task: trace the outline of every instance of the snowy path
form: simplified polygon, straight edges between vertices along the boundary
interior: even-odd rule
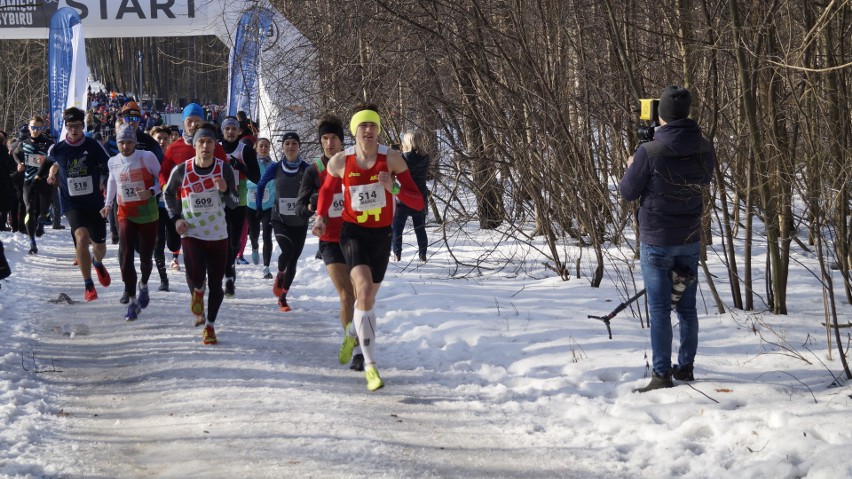
[[[92,303],[54,304],[47,301],[63,292],[80,301],[83,283],[72,261],[68,231],[48,231],[39,243],[39,255],[27,257],[28,242],[20,235],[0,233],[15,273],[0,288],[0,477],[17,479],[378,477],[399,478],[550,478],[839,478],[852,477],[848,453],[852,440],[852,387],[842,379],[838,388],[829,369],[840,378],[836,350],[828,360],[819,290],[805,269],[791,271],[789,316],[737,311],[714,315],[702,289],[700,313],[701,331],[695,384],[640,395],[630,392],[645,383],[648,336],[629,309],[614,319],[612,341],[601,323],[586,319],[587,314],[606,314],[621,300],[613,285],[592,289],[584,279],[530,278],[499,274],[448,280],[451,261],[438,246],[427,264],[392,263],[379,295],[377,357],[386,388],[370,394],[362,374],[336,364],[340,336],[336,296],[321,262],[313,259],[317,241],[309,238],[290,297],[294,312],[281,314],[257,265],[238,266],[237,298],[225,300],[217,325],[220,345],[204,346],[188,312],[189,296],[181,273],[169,272],[174,293],[152,292],[152,302],[135,323],[124,322],[116,248],[110,246],[107,263],[114,285],[99,289],[100,299]],[[473,243],[456,247],[455,254],[478,251]],[[852,307],[840,303],[842,319],[852,316]],[[797,260],[813,267],[813,258],[801,254]],[[714,274],[724,275],[722,265],[713,265]],[[508,244],[506,257],[518,253]],[[541,264],[530,254],[531,268]]]
[[[36,363],[41,368],[51,368],[48,357],[62,372],[41,374],[56,395],[53,403],[55,431],[44,438],[53,467],[69,477],[488,477],[539,477],[564,475],[570,471],[584,477],[596,475],[571,465],[575,452],[560,444],[529,444],[502,410],[458,395],[439,379],[443,372],[434,370],[429,351],[410,351],[422,367],[411,369],[381,368],[387,387],[373,394],[366,390],[363,375],[336,364],[339,335],[334,302],[310,300],[311,293],[291,301],[301,307],[286,316],[278,312],[267,286],[257,272],[240,275],[237,299],[226,299],[217,325],[221,344],[211,347],[200,344],[200,329],[193,328],[187,310],[188,293],[179,273],[171,272],[173,293],[152,292],[152,302],[136,323],[126,323],[117,300],[122,287],[116,262],[107,260],[114,280],[111,288],[99,288],[99,301],[69,305],[35,301],[27,312],[40,333]],[[60,290],[79,300],[79,277],[66,250],[42,246],[42,253],[30,261],[28,274],[15,279],[31,283],[40,298],[56,296]],[[321,309],[305,311],[310,303]]]

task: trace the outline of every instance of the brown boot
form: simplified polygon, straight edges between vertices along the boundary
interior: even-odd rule
[[[655,371],[653,371],[652,378],[648,385],[642,388],[634,389],[633,392],[642,393],[658,389],[675,387],[672,380],[672,374],[670,370],[665,376],[661,376]]]

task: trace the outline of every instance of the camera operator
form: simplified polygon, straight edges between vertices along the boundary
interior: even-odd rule
[[[650,314],[650,329],[653,364],[653,373],[650,384],[633,392],[642,392],[674,386],[672,378],[682,381],[693,381],[693,364],[698,342],[698,324],[696,304],[697,281],[688,285],[674,308],[680,319],[680,345],[677,364],[672,367],[672,268],[687,268],[694,274],[697,270],[700,248],[700,221],[703,205],[702,199],[704,186],[710,182],[716,156],[711,142],[703,138],[698,123],[688,118],[692,99],[688,90],[677,86],[667,86],[661,94],[658,109],[661,126],[655,130],[654,140],[640,145],[635,154],[628,159],[626,172],[619,185],[619,190],[626,201],[639,200],[638,221],[639,225],[640,261]]]

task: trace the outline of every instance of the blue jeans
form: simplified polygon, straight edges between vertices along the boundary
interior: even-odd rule
[[[670,270],[676,265],[687,266],[697,274],[700,246],[699,242],[682,245],[664,246],[640,245],[640,261],[650,314],[650,328],[653,368],[660,375],[666,375],[671,368],[672,341],[673,337],[671,315],[671,299],[672,285]],[[699,328],[696,305],[697,281],[686,288],[676,308],[680,323],[680,347],[678,353],[678,364],[682,366],[693,364],[697,349]]]
[[[426,210],[416,211],[400,203],[397,205],[392,224],[392,250],[394,254],[401,255],[402,245],[402,236],[407,219],[410,216],[411,217],[418,246],[418,251],[421,255],[425,255],[427,250],[428,242],[425,225]]]

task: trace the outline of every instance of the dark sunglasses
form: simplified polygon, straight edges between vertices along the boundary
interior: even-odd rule
[[[29,126],[30,129],[34,131],[43,131],[48,130],[49,127],[47,126]]]
[[[123,118],[125,122],[129,123],[130,122],[137,122],[141,119],[140,118],[139,116],[124,116]]]

